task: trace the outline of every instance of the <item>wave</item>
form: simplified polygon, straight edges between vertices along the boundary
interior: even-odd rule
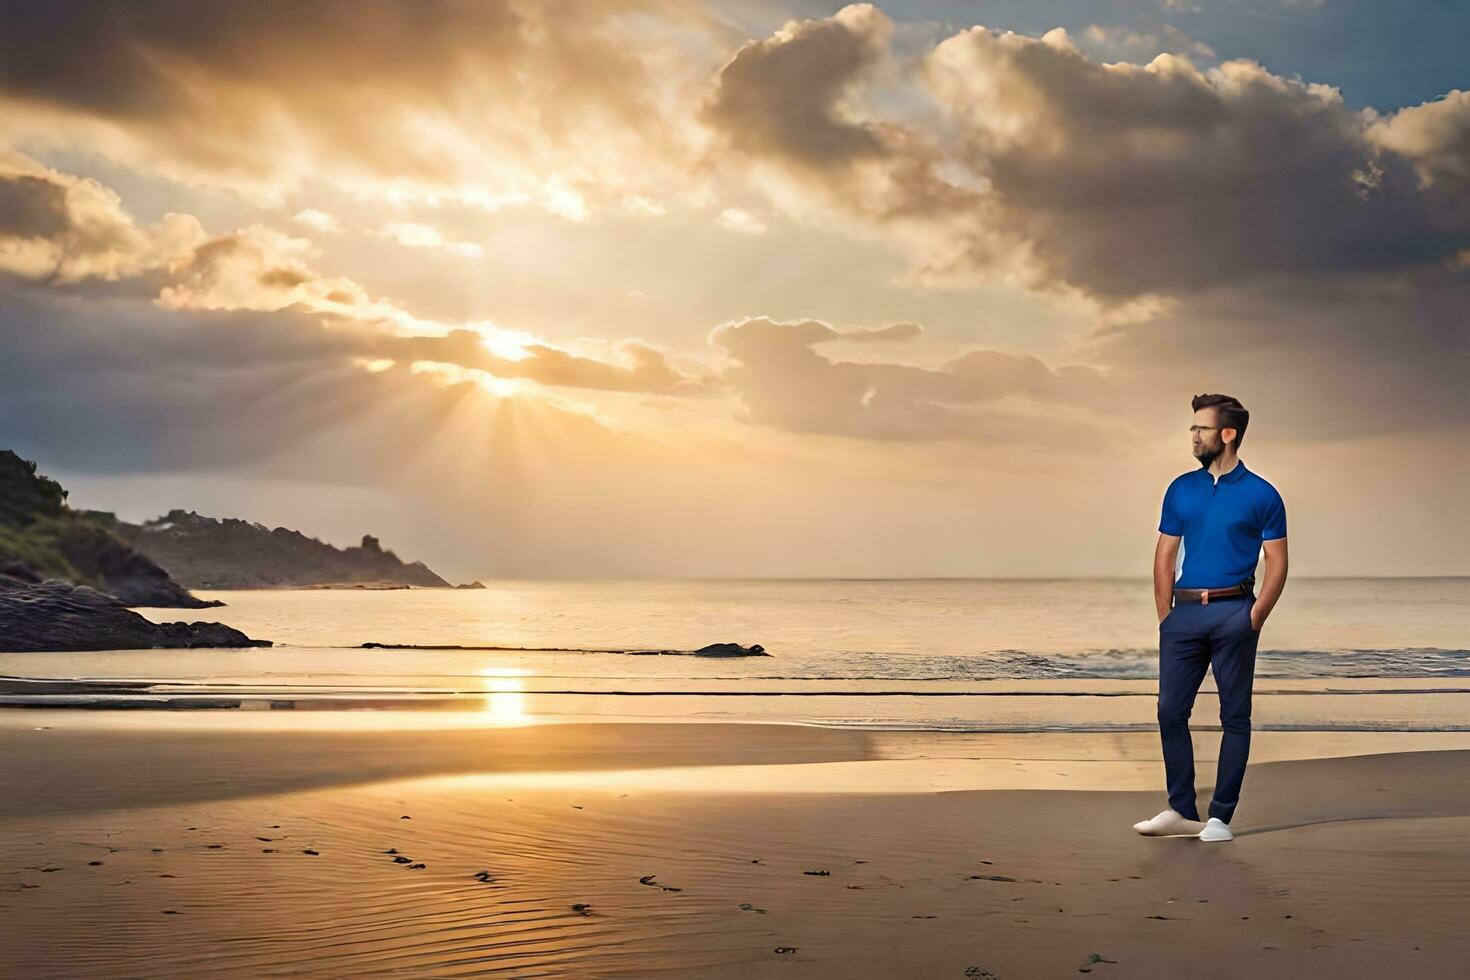
[[[723,679],[802,680],[863,680],[952,681],[1066,679],[1157,679],[1158,653],[1156,649],[1107,649],[1068,654],[1042,653],[1010,649],[969,656],[939,656],[850,652],[836,657],[830,666],[816,658],[801,658],[800,670],[775,673],[746,674]],[[1326,650],[1307,649],[1259,651],[1254,674],[1257,678],[1298,679],[1393,677],[1470,677],[1470,650],[1438,648],[1391,648]]]
[[[1004,734],[1027,733],[1092,733],[1157,732],[1157,725],[1152,723],[1123,723],[1085,724],[1057,723],[992,725],[965,720],[944,721],[868,720],[823,720],[819,722],[802,722],[814,727],[884,731]],[[1252,723],[1252,731],[1312,732],[1442,733],[1447,732],[1470,732],[1470,725],[1420,725],[1396,723]],[[1223,729],[1217,724],[1191,722],[1190,729],[1196,732],[1219,732]]]
[[[767,654],[752,663],[752,672],[773,659],[782,664],[780,672],[687,675],[689,679],[724,680],[865,680],[950,681],[1028,679],[1156,679],[1158,651],[1152,648],[1108,648],[1062,653],[1005,649],[938,655],[862,650],[807,651]],[[1384,677],[1470,677],[1470,649],[1404,646],[1399,648],[1277,649],[1258,651],[1255,677],[1293,679]],[[620,648],[363,644],[366,648],[414,653],[494,652],[520,654],[648,656],[658,654],[708,659],[697,651]],[[279,646],[278,650],[339,650],[355,648]],[[475,676],[434,670],[423,673],[441,677]],[[619,679],[619,675],[597,674],[600,679]],[[648,675],[623,675],[630,679],[647,679]],[[586,675],[536,674],[542,677]],[[718,657],[724,661],[748,658]]]

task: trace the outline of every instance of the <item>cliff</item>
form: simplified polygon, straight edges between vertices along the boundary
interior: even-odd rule
[[[115,597],[125,606],[157,606],[181,608],[202,608],[223,604],[198,599],[172,579],[167,571],[85,512],[74,510],[66,504],[67,492],[57,482],[36,472],[36,464],[8,450],[0,450],[0,563],[27,568],[40,577],[48,577],[94,588]]]
[[[0,652],[76,651],[173,647],[234,647],[271,645],[216,622],[155,623],[125,607],[129,605],[200,607],[222,604],[199,600],[175,583],[161,567],[132,548],[101,522],[66,505],[67,492],[55,481],[36,473],[36,465],[7,450],[0,452]]]

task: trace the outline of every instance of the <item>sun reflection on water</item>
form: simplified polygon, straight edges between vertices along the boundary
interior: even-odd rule
[[[531,672],[525,669],[508,667],[487,667],[479,670],[486,695],[480,714],[486,724],[499,727],[514,727],[532,724],[534,720],[527,710],[527,699],[522,678]]]

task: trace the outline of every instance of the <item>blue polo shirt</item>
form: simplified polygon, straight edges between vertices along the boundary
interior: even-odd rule
[[[1287,536],[1284,502],[1275,487],[1251,470],[1238,458],[1235,466],[1217,480],[1204,466],[1181,475],[1171,482],[1164,496],[1159,532],[1184,538],[1182,569],[1176,569],[1175,588],[1228,588],[1254,576],[1262,542]]]

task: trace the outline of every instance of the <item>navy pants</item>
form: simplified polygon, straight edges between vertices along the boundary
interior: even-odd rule
[[[1170,806],[1188,819],[1200,820],[1196,805],[1194,755],[1188,720],[1207,667],[1212,669],[1218,691],[1222,733],[1216,783],[1208,814],[1229,824],[1237,805],[1249,753],[1252,684],[1259,632],[1250,623],[1253,595],[1210,600],[1209,604],[1178,602],[1160,624],[1160,665],[1157,710]]]

